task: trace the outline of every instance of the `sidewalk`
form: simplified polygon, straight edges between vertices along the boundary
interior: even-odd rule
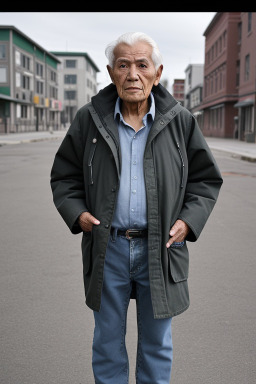
[[[232,139],[226,139],[210,137],[205,137],[206,141],[211,149],[225,152],[235,156],[239,157],[244,160],[256,162],[256,143],[249,143]],[[16,134],[0,135],[0,147],[3,145],[17,144],[24,143],[40,141],[46,140],[61,139],[65,136],[67,130],[60,130],[51,132],[47,131],[31,132],[18,133]]]
[[[4,134],[0,135],[0,146],[4,145],[13,144],[17,144],[33,142],[46,140],[50,140],[64,137],[67,131],[68,130],[62,130],[58,131],[38,131],[28,132],[18,133]]]
[[[225,152],[237,157],[242,158],[240,159],[250,161],[252,162],[256,162],[256,143],[250,143],[233,139],[218,138],[210,137],[205,137],[206,140],[211,150],[216,150]]]

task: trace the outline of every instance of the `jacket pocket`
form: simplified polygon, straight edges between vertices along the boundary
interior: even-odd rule
[[[189,255],[187,247],[185,240],[184,242],[174,242],[167,251],[168,251],[169,263],[169,271],[172,278],[175,283],[176,283],[187,280],[188,276],[189,268]]]
[[[88,274],[89,273],[91,268],[92,250],[92,232],[83,232],[82,243],[82,251],[83,267],[83,271],[84,275]]]

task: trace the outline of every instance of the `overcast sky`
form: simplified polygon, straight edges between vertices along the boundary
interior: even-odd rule
[[[148,34],[157,42],[163,57],[164,69],[162,79],[167,79],[169,84],[169,90],[172,91],[173,80],[177,78],[185,78],[185,70],[189,64],[204,64],[204,50],[205,38],[203,34],[216,12],[88,12],[0,12],[0,25],[10,25],[14,26],[46,50],[51,51],[87,52],[100,70],[97,78],[101,88],[110,82],[109,76],[106,69],[107,61],[104,51],[107,44],[114,40],[123,33],[131,31],[140,31]]]

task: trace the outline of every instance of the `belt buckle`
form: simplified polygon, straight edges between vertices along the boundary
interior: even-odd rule
[[[129,240],[131,240],[133,238],[132,234],[138,234],[139,232],[138,230],[134,229],[127,229],[125,233],[126,238]],[[131,237],[130,235],[131,233]]]

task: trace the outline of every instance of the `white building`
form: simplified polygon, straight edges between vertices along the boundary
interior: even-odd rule
[[[187,109],[191,110],[190,109],[195,107],[195,97],[198,96],[198,89],[196,92],[197,95],[193,94],[193,101],[191,97],[191,92],[197,88],[201,86],[202,87],[203,86],[204,74],[204,64],[189,64],[187,68],[185,70],[185,84],[184,88],[185,100],[184,105]],[[193,104],[193,106],[191,106],[191,101]]]
[[[78,109],[90,101],[92,96],[94,96],[97,92],[97,73],[99,69],[87,53],[83,52],[51,52],[61,61],[58,65],[59,87],[59,97],[62,103],[61,123],[68,126],[73,120]]]

